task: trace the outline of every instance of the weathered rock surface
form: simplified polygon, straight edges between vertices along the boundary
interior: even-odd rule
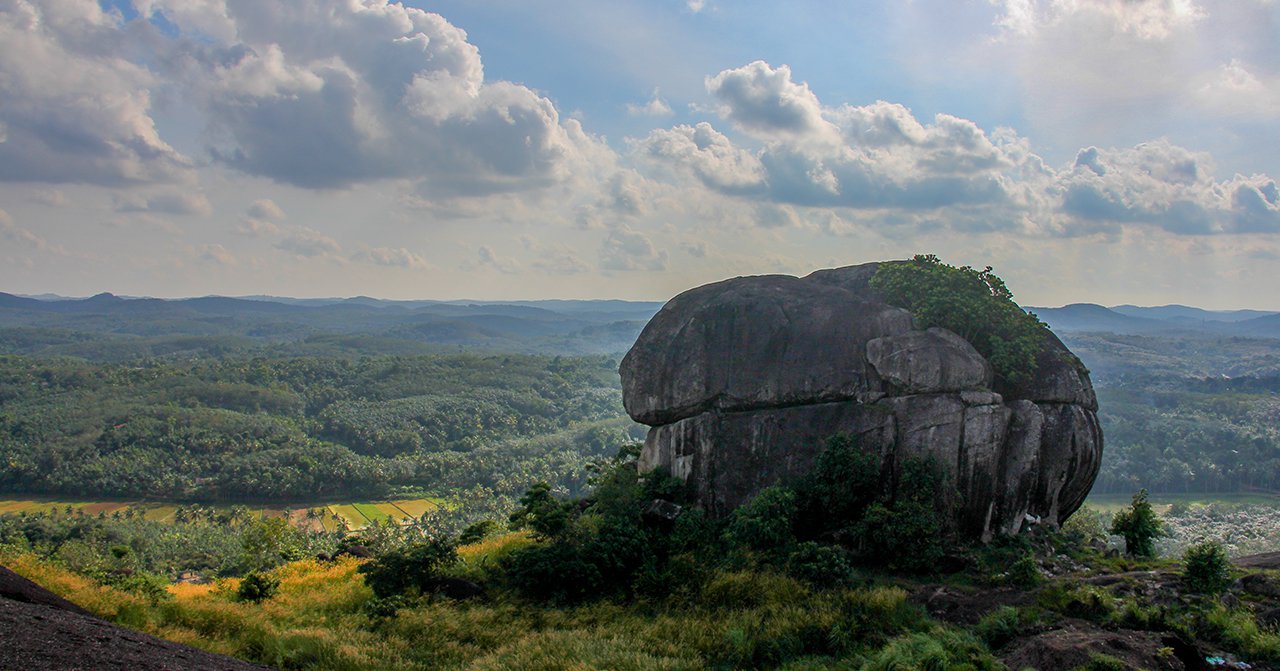
[[[827,437],[840,432],[858,435],[861,447],[881,455],[886,480],[896,477],[894,465],[909,457],[934,457],[949,473],[957,493],[951,502],[952,527],[973,538],[1018,532],[1030,518],[1058,524],[1078,508],[1096,476],[1102,447],[1092,386],[1080,362],[1047,330],[1035,377],[1017,387],[997,388],[990,364],[963,338],[942,328],[915,329],[909,312],[882,302],[868,283],[878,263],[815,272],[807,277],[773,276],[743,277],[695,288],[672,299],[649,323],[621,364],[625,408],[635,420],[652,426],[641,456],[641,469],[664,468],[689,483],[702,505],[715,515],[730,511],[767,486],[807,474]]]
[[[262,671],[270,668],[215,654],[155,637],[106,622],[0,565],[0,669],[18,669],[29,671]]]

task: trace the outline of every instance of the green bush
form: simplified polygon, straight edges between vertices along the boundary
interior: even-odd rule
[[[1154,540],[1164,534],[1164,527],[1148,500],[1148,492],[1143,489],[1133,495],[1131,506],[1116,513],[1113,518],[1111,526],[1111,533],[1123,536],[1126,542],[1126,552],[1136,557],[1149,558],[1155,556]]]
[[[860,449],[856,438],[848,434],[836,434],[828,439],[823,450],[816,458],[812,470],[797,486],[797,535],[805,540],[826,537],[843,531],[861,519],[866,510],[880,494],[881,476],[881,462],[876,454]]]
[[[787,560],[787,572],[792,576],[820,588],[838,587],[849,583],[854,577],[854,570],[849,560],[847,551],[838,546],[820,544],[812,541],[806,541],[797,545]]]
[[[1017,638],[1025,624],[1025,617],[1019,609],[1011,606],[1004,606],[983,616],[974,629],[974,633],[992,650],[997,650]]]
[[[1020,557],[1011,565],[1007,575],[1008,583],[1015,586],[1027,588],[1036,586],[1044,582],[1044,576],[1035,560],[1035,555],[1029,552]]]
[[[1129,671],[1130,667],[1123,661],[1115,657],[1100,653],[1093,653],[1087,663],[1076,667],[1071,671]]]
[[[266,573],[252,572],[244,577],[237,591],[238,598],[243,601],[258,602],[272,598],[278,590],[280,581]]]
[[[387,598],[395,595],[415,592],[421,594],[431,592],[434,583],[441,575],[441,570],[458,561],[455,545],[445,538],[437,538],[424,542],[414,543],[389,551],[358,567],[357,572],[363,575],[366,583],[378,597]]]
[[[1070,582],[1057,582],[1042,590],[1038,596],[1038,604],[1043,608],[1057,612],[1067,616],[1096,621],[1106,620],[1116,613],[1116,598],[1105,590],[1095,586]]]
[[[556,500],[552,495],[550,485],[544,481],[534,484],[519,500],[517,509],[510,516],[510,529],[515,530],[526,528],[532,530],[536,536],[543,538],[556,538],[565,533],[569,526],[571,519],[572,503]]]
[[[938,510],[938,498],[946,485],[945,476],[935,460],[907,459],[902,463],[895,496],[873,503],[855,528],[859,552],[862,558],[870,563],[883,565],[891,569],[922,573],[932,571],[945,553],[942,518]]]
[[[604,584],[599,568],[584,557],[577,545],[566,542],[546,542],[533,544],[516,549],[502,560],[501,565],[506,582],[524,596],[533,600],[560,605],[568,605],[602,595]]]
[[[485,519],[469,525],[460,532],[458,539],[458,545],[470,545],[481,541],[496,533],[500,530],[500,525],[496,522],[490,519]]]
[[[906,670],[963,669],[975,671],[992,671],[1004,668],[979,641],[970,634],[939,627],[931,631],[904,635],[894,639],[886,646],[871,656],[863,667],[863,671],[895,671]]]
[[[992,364],[998,383],[1017,385],[1032,377],[1036,368],[1036,360],[1044,345],[1047,328],[1037,317],[1024,311],[1013,301],[1012,294],[990,266],[981,271],[968,266],[958,267],[945,264],[935,255],[916,255],[911,261],[881,264],[870,281],[872,287],[881,293],[886,302],[909,310],[921,326],[946,328],[963,337]]]
[[[1071,543],[1078,546],[1086,546],[1092,542],[1099,540],[1106,540],[1108,530],[1099,512],[1086,504],[1080,508],[1065,521],[1061,528],[1062,535]]]
[[[794,490],[783,486],[772,486],[762,490],[752,499],[735,510],[731,515],[725,537],[731,544],[738,545],[767,556],[786,556],[795,542],[793,523],[797,510],[797,496]]]
[[[1182,556],[1183,563],[1182,578],[1184,586],[1188,591],[1200,593],[1215,594],[1224,590],[1231,583],[1230,563],[1225,550],[1219,542],[1209,541],[1188,547]]]

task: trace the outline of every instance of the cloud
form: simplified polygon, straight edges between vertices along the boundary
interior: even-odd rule
[[[215,141],[210,150],[215,159],[242,171],[306,188],[337,188],[388,178],[413,179],[423,193],[433,197],[471,196],[541,188],[570,178],[604,146],[584,133],[575,120],[562,120],[553,103],[526,87],[504,81],[485,81],[478,49],[467,40],[467,34],[438,15],[382,0],[354,3],[341,0],[262,2],[255,0],[202,0],[194,10],[188,0],[151,0],[142,7],[148,15],[161,15],[180,32],[170,60],[182,64],[191,95],[205,112]]]
[[[148,68],[134,59],[141,48],[144,52],[150,39],[147,29],[130,30],[114,12],[106,12],[93,0],[65,0],[58,2],[38,3],[17,0],[0,6],[0,104],[0,181],[62,183],[87,183],[112,186],[188,180],[193,163],[160,137],[151,114],[152,92],[162,85]]]
[[[282,209],[271,199],[259,199],[254,201],[247,210],[246,214],[250,217],[256,219],[270,221],[279,221],[285,219],[286,216]]]
[[[34,202],[51,207],[62,207],[67,205],[69,201],[64,193],[60,190],[52,188],[43,188],[32,191],[29,197]]]
[[[340,245],[332,238],[310,228],[298,226],[292,229],[285,238],[275,244],[276,248],[292,253],[299,257],[315,258],[341,259],[338,255],[342,250]]]
[[[569,246],[557,245],[552,247],[540,250],[537,257],[530,263],[530,267],[543,273],[555,275],[571,275],[589,272],[592,268],[580,258]]]
[[[659,271],[666,270],[668,266],[669,256],[665,250],[658,250],[644,234],[626,229],[612,231],[603,241],[600,250],[600,268],[605,271]]]
[[[138,213],[143,212],[179,215],[190,215],[207,216],[213,213],[213,208],[207,197],[200,193],[174,193],[170,192],[147,196],[136,194],[115,195],[115,211],[120,212]]]
[[[1033,36],[1066,23],[1086,23],[1097,29],[1109,29],[1144,40],[1163,40],[1203,19],[1207,14],[1191,0],[992,0],[1003,12],[996,18],[996,24],[1011,33],[1022,36]]]
[[[246,237],[259,238],[278,235],[281,231],[280,227],[270,221],[249,217],[244,217],[236,227],[233,232]]]
[[[796,228],[802,226],[803,222],[793,207],[782,205],[762,204],[756,208],[756,222],[763,228]]]
[[[478,265],[475,267],[492,269],[505,274],[518,274],[521,270],[521,266],[513,260],[501,257],[490,247],[486,245],[482,245],[477,250]]]
[[[659,89],[655,88],[649,102],[642,104],[628,103],[626,107],[629,114],[633,116],[647,116],[656,117],[669,116],[673,114],[671,107],[665,100],[661,98]]]
[[[728,137],[717,131],[708,122],[700,122],[695,126],[681,125],[668,129],[657,129],[633,145],[635,153],[658,164],[667,164],[686,168],[709,186],[722,190],[733,191],[757,188],[763,185],[764,169],[759,158],[747,150],[736,147]]]
[[[402,247],[395,248],[379,247],[360,251],[352,256],[353,261],[370,263],[377,265],[392,267],[398,267],[416,270],[427,270],[433,267],[426,259]]]
[[[1193,94],[1201,107],[1223,117],[1270,120],[1280,116],[1280,74],[1263,73],[1257,67],[1235,58],[1215,70],[1205,73],[1201,78],[1202,82]]]
[[[1209,155],[1190,151],[1161,140],[1122,150],[1103,150],[1091,147],[1080,152],[1072,169],[1062,171],[1055,186],[1061,193],[1060,211],[1075,222],[1139,223],[1154,226],[1174,233],[1193,235],[1254,232],[1280,232],[1280,212],[1275,181],[1265,176],[1238,177],[1222,182],[1213,179],[1214,167]]]
[[[201,247],[200,259],[218,265],[233,267],[240,265],[238,261],[225,247],[220,244],[208,244]]]
[[[720,114],[748,133],[766,139],[792,139],[813,138],[825,141],[834,135],[834,127],[823,118],[822,109],[817,97],[805,83],[792,82],[790,68],[785,65],[774,68],[764,61],[757,60],[743,67],[726,70],[706,79],[706,90],[720,102]]]
[[[27,229],[19,226],[5,210],[0,209],[0,236],[11,244],[24,248],[42,252],[48,252],[61,255],[66,253],[64,249],[51,243]]]
[[[789,71],[758,62],[707,79],[717,92],[734,82],[722,113],[744,131],[767,142],[752,152],[706,123],[656,130],[632,144],[633,153],[652,175],[692,174],[705,186],[722,195],[759,202],[754,220],[763,227],[794,227],[804,222],[794,207],[826,209],[838,214],[835,219],[815,222],[822,230],[848,231],[852,220],[874,225],[890,236],[946,228],[973,233],[1007,231],[1054,236],[1111,235],[1124,226],[1150,226],[1186,236],[1280,231],[1273,178],[1264,175],[1218,180],[1211,157],[1159,140],[1121,149],[1084,148],[1072,163],[1055,169],[1030,149],[1029,142],[1006,127],[987,132],[972,121],[940,112],[925,124],[903,105],[880,101],[862,106],[825,107],[807,88],[791,83]],[[842,210],[862,213],[854,217],[837,216]]]
[[[690,257],[702,259],[706,257],[708,252],[707,244],[703,241],[696,241],[694,242],[685,242],[681,243],[681,249],[686,252]]]

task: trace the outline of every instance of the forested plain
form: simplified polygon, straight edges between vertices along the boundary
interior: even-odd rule
[[[564,358],[523,355],[460,354],[355,358],[229,358],[194,361],[140,361],[133,364],[99,363],[67,358],[0,356],[0,491],[110,498],[217,501],[267,500],[317,501],[340,496],[374,498],[416,494],[482,499],[517,494],[539,479],[555,482],[567,493],[576,493],[586,477],[585,465],[636,439],[635,427],[622,414],[615,360],[607,357]]]
[[[614,301],[495,304],[393,303],[365,300],[276,303],[260,300],[134,301],[105,296],[74,302],[0,296],[0,300],[0,493],[131,500],[316,502],[343,497],[427,496],[508,503],[532,483],[545,479],[566,495],[580,492],[591,464],[644,435],[622,410],[616,362],[657,304]],[[1095,493],[1127,494],[1144,487],[1158,493],[1280,492],[1280,339],[1177,330],[1153,332],[1148,319],[1145,333],[1095,333],[1062,324],[1056,330],[1092,371],[1107,443]]]

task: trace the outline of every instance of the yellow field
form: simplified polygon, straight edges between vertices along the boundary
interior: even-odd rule
[[[286,517],[298,526],[314,529],[336,530],[338,523],[332,516],[336,514],[345,521],[349,529],[355,530],[367,526],[371,519],[389,519],[400,522],[406,518],[416,518],[442,504],[441,499],[407,499],[394,501],[356,502],[271,507],[253,506],[249,509],[254,516]],[[15,498],[0,500],[0,514],[33,513],[51,511],[64,512],[69,505],[74,512],[82,511],[87,515],[96,516],[100,513],[110,516],[131,507],[142,511],[147,520],[171,523],[180,504],[153,502],[101,501],[74,501],[47,499]],[[231,505],[203,505],[207,509],[221,510],[230,509]],[[321,517],[308,516],[307,511],[314,508],[323,512]]]

